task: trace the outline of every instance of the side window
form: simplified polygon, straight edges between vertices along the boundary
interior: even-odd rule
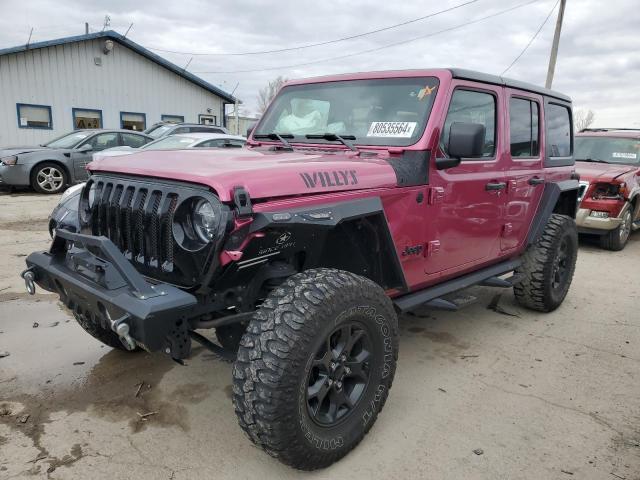
[[[225,147],[240,148],[244,146],[245,142],[241,140],[231,139],[217,139],[213,140],[209,140],[200,144],[195,147],[200,148],[220,148]]]
[[[484,147],[483,158],[489,158],[495,156],[496,120],[496,101],[494,95],[482,92],[469,90],[458,89],[453,92],[442,134],[441,141],[442,150],[447,153],[450,128],[454,122],[471,123],[481,124],[485,126],[486,132]]]
[[[537,157],[539,153],[539,106],[537,102],[520,98],[511,97],[509,104],[510,140],[510,149],[512,157]]]
[[[101,151],[105,149],[114,147],[118,146],[118,133],[102,133],[94,136],[83,144],[88,144],[92,146],[94,152]]]
[[[545,114],[547,134],[547,138],[546,143],[548,147],[548,155],[551,157],[567,157],[571,156],[571,122],[569,109],[561,105],[550,103],[545,106]]]
[[[189,133],[190,131],[191,130],[187,127],[179,127],[170,132],[171,135],[176,134],[180,134]]]
[[[128,146],[134,148],[138,148],[144,145],[149,141],[147,138],[140,135],[121,133],[121,141],[122,145]]]
[[[223,131],[219,129],[206,127],[191,127],[189,132],[196,133],[201,133],[199,132],[206,133],[223,133]]]

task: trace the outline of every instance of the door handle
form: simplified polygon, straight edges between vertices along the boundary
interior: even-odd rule
[[[544,178],[537,177],[533,177],[528,180],[529,185],[537,185],[544,184],[545,182]]]
[[[490,182],[485,185],[485,190],[490,191],[498,191],[506,189],[507,184],[504,182]]]

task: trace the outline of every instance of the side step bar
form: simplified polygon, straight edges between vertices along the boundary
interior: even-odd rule
[[[464,275],[434,286],[393,299],[395,305],[400,312],[406,312],[425,304],[435,307],[450,310],[457,310],[459,306],[448,300],[441,298],[446,295],[474,285],[482,285],[504,287],[510,287],[519,280],[515,276],[508,279],[500,279],[499,276],[512,271],[521,264],[521,259],[514,259],[491,266],[475,272]]]

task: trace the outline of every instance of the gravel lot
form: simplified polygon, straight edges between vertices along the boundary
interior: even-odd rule
[[[573,286],[562,308],[547,316],[518,308],[510,291],[474,288],[478,302],[457,313],[428,310],[401,317],[400,359],[394,387],[385,408],[371,432],[353,453],[327,470],[305,474],[288,469],[252,446],[237,426],[231,403],[230,366],[199,347],[186,367],[178,365],[162,354],[128,354],[111,350],[86,335],[53,296],[40,291],[34,298],[26,295],[19,275],[28,252],[49,247],[46,218],[59,197],[0,193],[0,351],[11,354],[0,359],[0,478],[114,479],[273,478],[570,479],[640,479],[640,318],[636,312],[640,293],[640,233],[634,234],[625,252],[605,252],[588,242],[582,242]],[[500,292],[501,313],[486,309]]]

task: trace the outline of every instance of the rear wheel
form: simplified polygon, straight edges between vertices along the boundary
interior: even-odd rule
[[[602,248],[614,251],[620,251],[625,247],[629,239],[632,228],[632,214],[633,208],[631,204],[627,204],[621,216],[622,222],[617,228],[600,237],[600,244]]]
[[[240,425],[254,443],[284,463],[298,469],[311,470],[326,467],[344,456],[358,444],[374,423],[386,400],[395,372],[398,348],[397,318],[391,302],[379,286],[367,279],[348,272],[331,269],[314,269],[292,276],[272,292],[256,312],[242,339],[233,371],[234,383],[233,401]]]
[[[552,214],[542,234],[536,243],[530,246],[523,257],[521,266],[516,269],[516,275],[522,277],[521,281],[514,286],[514,292],[516,299],[521,305],[534,310],[545,312],[553,311],[562,303],[568,292],[574,274],[578,245],[578,236],[575,221],[566,215]]]
[[[54,194],[62,192],[67,184],[68,180],[66,170],[58,164],[51,162],[44,162],[37,165],[33,170],[31,177],[31,185],[38,193]]]

